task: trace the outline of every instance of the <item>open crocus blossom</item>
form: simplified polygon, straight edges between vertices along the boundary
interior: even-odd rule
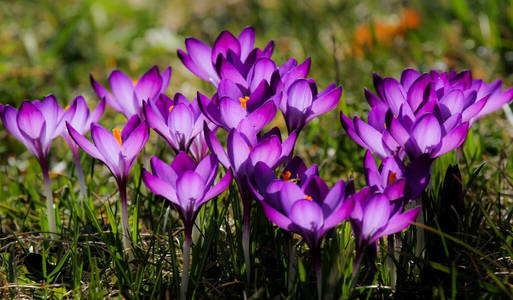
[[[259,162],[264,161],[269,165],[275,167],[288,158],[293,149],[296,139],[296,132],[291,133],[282,144],[281,134],[278,128],[274,128],[268,132],[258,137],[255,132],[252,136],[248,136],[235,129],[230,130],[227,137],[227,150],[226,152],[214,133],[205,125],[204,128],[205,139],[211,151],[216,154],[221,164],[227,169],[231,169],[234,175],[241,197],[243,209],[243,224],[242,243],[246,266],[246,273],[249,282],[250,274],[250,258],[249,254],[250,232],[250,211],[251,207],[252,195],[247,183],[247,179],[252,177],[255,165]]]
[[[189,260],[189,255],[192,231],[195,219],[202,205],[222,192],[228,187],[232,179],[231,171],[229,171],[221,178],[219,182],[212,187],[217,175],[218,167],[218,162],[214,154],[210,154],[198,163],[194,162],[185,152],[179,152],[170,166],[155,157],[151,157],[151,166],[153,174],[145,170],[143,173],[143,181],[150,191],[165,198],[171,202],[178,211],[184,225],[185,240],[183,254],[184,259],[180,299],[185,299],[187,291]]]
[[[162,93],[154,102],[144,102],[144,113],[149,126],[156,131],[159,135],[163,137],[176,153],[182,151],[190,153],[196,161],[201,161],[207,154],[208,148],[204,138],[203,129],[203,123],[206,122],[211,130],[215,130],[216,126],[203,116],[195,99],[190,103],[186,97],[179,93],[175,93],[174,101]]]
[[[354,208],[350,217],[352,227],[356,240],[356,256],[353,270],[355,272],[361,257],[369,245],[371,250],[375,254],[377,245],[376,243],[379,238],[402,231],[412,223],[416,218],[421,208],[420,206],[402,213],[403,205],[395,200],[402,198],[405,185],[403,180],[399,180],[389,186],[382,192],[372,192],[370,187],[366,187],[351,197],[354,199]]]
[[[249,97],[243,98],[233,98],[228,96],[220,98],[215,94],[212,100],[198,92],[198,101],[200,108],[204,114],[212,122],[228,131],[231,129],[236,129],[248,136],[257,135],[268,123],[272,121],[276,113],[276,106],[274,101],[270,100],[263,103],[257,103],[253,101]]]
[[[419,157],[413,161],[407,166],[397,157],[385,157],[378,168],[374,159],[370,151],[366,151],[364,162],[364,172],[367,185],[370,187],[372,192],[384,192],[389,185],[393,184],[397,181],[402,179],[406,180],[407,189],[404,194],[404,198],[405,204],[411,200],[418,198],[422,193],[428,184],[430,179],[430,171],[433,160],[425,155]]]
[[[131,80],[126,74],[118,70],[113,71],[110,75],[109,80],[112,94],[95,80],[91,74],[90,78],[93,88],[100,99],[105,99],[107,104],[114,109],[122,114],[128,119],[134,115],[138,115],[140,118],[144,118],[142,110],[143,101],[154,101],[159,95],[167,90],[171,76],[171,69],[169,66],[160,74],[157,66],[153,66],[139,79],[136,81]]]
[[[49,174],[48,155],[51,143],[54,139],[60,135],[64,127],[63,118],[64,111],[58,104],[56,99],[53,95],[49,95],[41,101],[36,100],[31,102],[27,101],[23,102],[18,110],[9,105],[0,105],[0,116],[7,130],[23,143],[30,152],[34,154],[38,161],[42,170],[45,187],[46,199],[48,218],[48,228],[54,238],[57,232],[53,199]]]
[[[353,192],[352,181],[346,185],[343,180],[338,181],[330,190],[321,178],[315,175],[304,177],[304,173],[298,174],[298,178],[303,176],[306,181],[298,183],[286,177],[293,172],[287,171],[281,177],[286,180],[275,179],[269,180],[271,178],[276,178],[272,169],[267,166],[265,162],[258,162],[255,168],[255,180],[260,188],[261,194],[250,185],[254,194],[261,204],[268,219],[282,229],[300,234],[310,247],[312,253],[316,271],[318,292],[319,299],[321,299],[321,273],[320,250],[321,240],[326,231],[338,225],[352,214],[353,200],[349,195]],[[268,197],[274,193],[275,197]]]
[[[127,250],[130,246],[129,237],[128,214],[128,207],[126,191],[127,180],[130,171],[137,157],[147,142],[149,135],[149,130],[146,122],[140,120],[138,116],[134,115],[128,121],[123,130],[114,129],[112,133],[96,123],[91,123],[91,134],[94,144],[83,136],[67,121],[66,124],[69,134],[72,138],[86,153],[102,162],[107,166],[114,177],[118,186],[120,193],[123,241],[123,247]]]
[[[378,96],[365,89],[365,95],[371,107],[367,124],[356,117],[352,121],[341,113],[341,120],[344,128],[353,139],[362,146],[372,151],[382,158],[394,155],[402,157],[407,154],[411,160],[427,152],[432,159],[462,145],[468,131],[468,127],[480,117],[497,109],[512,99],[513,95],[513,89],[502,92],[500,81],[488,84],[476,79],[472,80],[471,71],[441,73],[434,71],[423,74],[411,69],[405,69],[402,74],[400,82],[392,78],[384,78],[374,75],[374,82]]]
[[[315,81],[312,79],[299,79],[292,84],[281,101],[280,108],[283,112],[288,131],[290,132],[294,131],[299,132],[314,118],[331,110],[337,105],[342,93],[342,87],[337,87],[333,83],[320,93],[317,92],[317,87]]]
[[[105,107],[105,100],[103,98],[91,114],[83,96],[77,96],[65,111],[63,116],[63,120],[69,123],[79,134],[84,135],[90,130],[91,123],[98,122],[103,114]],[[72,139],[67,130],[62,130],[62,135],[69,146],[76,166],[81,192],[84,198],[87,199],[87,195],[85,182],[83,172],[80,161],[79,151],[79,147]]]
[[[242,31],[238,37],[227,31],[223,31],[217,38],[212,47],[194,38],[186,38],[185,45],[188,53],[178,49],[178,55],[183,64],[193,73],[200,78],[211,83],[217,88],[222,78],[232,78],[234,82],[238,83],[239,79],[243,79],[246,84],[248,75],[258,59],[265,58],[270,58],[272,54],[274,42],[271,40],[263,50],[254,47],[255,36],[253,27],[248,27]]]

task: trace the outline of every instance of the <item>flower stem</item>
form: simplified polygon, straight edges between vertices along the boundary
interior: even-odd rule
[[[320,255],[320,249],[316,247],[312,249],[312,253],[313,257],[315,271],[316,275],[317,283],[317,288],[318,300],[322,300],[322,265]]]
[[[130,233],[129,228],[128,211],[128,207],[126,191],[126,184],[124,183],[120,183],[122,184],[118,184],[119,188],[121,205],[121,209],[122,229],[122,236],[123,250],[127,252],[130,248]]]
[[[87,192],[87,188],[85,182],[83,170],[81,166],[80,157],[78,152],[73,152],[73,158],[75,163],[77,174],[78,179],[80,187],[80,191],[82,195],[81,201],[83,198],[87,203],[88,199]]]
[[[48,219],[48,226],[51,239],[57,239],[57,229],[55,215],[55,210],[52,191],[51,184],[48,167],[48,161],[44,161],[39,163],[42,170],[45,188],[46,200],[47,211]]]
[[[189,233],[185,232],[185,239],[183,249],[183,269],[181,281],[180,294],[180,298],[181,300],[185,300],[187,295],[188,282],[189,278],[189,269],[190,255],[191,237],[191,233]]]
[[[242,244],[244,256],[244,257],[246,269],[245,268],[246,274],[248,287],[250,285],[251,273],[250,249],[250,206],[248,207],[243,207],[243,221]]]

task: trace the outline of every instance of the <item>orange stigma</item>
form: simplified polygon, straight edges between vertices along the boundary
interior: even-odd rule
[[[388,184],[392,184],[393,183],[396,181],[397,181],[397,174],[394,172],[390,172],[388,180]]]
[[[115,138],[118,142],[120,146],[122,146],[121,131],[120,129],[115,128],[114,130],[113,128],[113,133]]]
[[[64,109],[64,110],[68,110],[70,107],[70,105],[67,105]]]
[[[173,110],[174,106],[175,105],[171,105],[169,108],[169,112],[171,112]]]
[[[313,201],[312,197],[308,195],[305,195],[304,199],[311,201]]]
[[[285,181],[288,181],[289,180],[291,176],[291,172],[289,171],[287,171],[281,174],[281,179]]]
[[[133,80],[132,82],[134,86],[136,86],[138,82],[137,78],[136,80]]]
[[[249,96],[245,96],[244,98],[242,97],[239,98],[240,103],[243,108],[246,109],[247,107],[247,103],[250,99]]]

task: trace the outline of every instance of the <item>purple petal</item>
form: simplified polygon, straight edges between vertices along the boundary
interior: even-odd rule
[[[112,108],[117,111],[122,113],[123,109],[116,98],[106,89],[97,82],[92,75],[91,73],[90,76],[90,81],[93,88],[98,96],[100,100],[105,100],[108,105],[112,107]]]
[[[438,120],[434,115],[430,114],[426,114],[415,124],[412,133],[412,137],[415,141],[419,148],[422,153],[425,153],[431,149],[439,144],[441,140],[441,129],[440,124]]]
[[[45,119],[42,113],[31,103],[25,100],[20,107],[17,116],[17,126],[21,132],[25,134],[32,139],[37,139],[41,137],[44,133],[43,129],[45,125]]]
[[[172,70],[170,66],[168,66],[160,75],[162,80],[161,89],[159,93],[160,93],[164,94],[166,91],[169,85],[171,78]]]
[[[135,106],[136,100],[134,90],[134,86],[131,79],[126,75],[120,71],[116,70],[111,73],[109,79],[110,85],[113,93],[118,102],[121,109],[120,111],[128,118],[135,114],[138,112]]]
[[[246,117],[247,111],[244,109],[239,101],[226,97],[221,99],[220,104],[220,111],[222,119],[228,128],[236,128],[241,120]]]
[[[401,231],[410,225],[416,218],[418,214],[422,207],[417,207],[400,214],[396,214],[389,220],[387,225],[383,231],[377,236],[373,240],[369,241],[372,243],[380,237],[381,237],[396,233]]]
[[[389,106],[392,111],[394,115],[398,115],[400,106],[406,101],[406,96],[403,88],[397,80],[390,78],[385,78],[383,85],[385,96],[385,100]]]
[[[486,104],[483,108],[479,113],[477,117],[478,118],[494,111],[500,108],[505,104],[510,102],[513,97],[513,88],[509,89],[504,92],[500,93],[500,92],[493,95],[489,98]]]
[[[207,187],[210,187],[217,173],[217,169],[218,163],[217,159],[214,154],[211,154],[199,162],[194,171],[196,173],[202,177],[202,178],[205,182]]]
[[[264,80],[270,84],[272,74],[277,68],[274,62],[270,59],[266,58],[262,58],[257,61],[248,74],[248,87],[251,91],[255,90],[260,83]]]
[[[414,81],[409,89],[407,89],[407,99],[408,103],[411,108],[411,110],[416,111],[420,106],[424,102],[425,92],[431,80],[430,76],[428,74],[424,74]]]
[[[248,158],[250,153],[250,146],[242,136],[237,130],[232,129],[229,133],[227,139],[228,156],[230,160],[232,167],[237,174],[241,166]]]
[[[220,163],[226,168],[230,168],[230,162],[226,153],[223,147],[220,143],[215,134],[215,131],[211,131],[208,127],[207,123],[205,121],[204,123],[204,128],[203,133],[204,131],[205,140],[209,148],[217,157]]]
[[[381,186],[381,180],[380,173],[379,173],[374,159],[371,152],[367,150],[365,155],[364,162],[364,172],[366,181],[368,186],[372,187],[373,186]]]
[[[391,206],[389,201],[387,197],[382,194],[378,194],[373,196],[369,199],[364,211],[363,220],[362,233],[364,237],[369,238],[371,237],[386,224],[389,219],[391,210]]]
[[[436,152],[431,155],[432,158],[440,156],[460,146],[464,141],[467,135],[469,128],[469,123],[463,123],[454,129],[449,133],[442,138],[441,143],[441,147]]]
[[[291,207],[289,216],[291,221],[297,225],[307,230],[314,230],[319,229],[323,226],[324,222],[323,214],[321,209],[319,205],[311,200],[302,199],[295,202]]]
[[[301,112],[303,112],[312,105],[313,98],[312,91],[310,85],[307,80],[300,79],[296,81],[289,89],[287,93],[287,109],[294,108]]]
[[[241,47],[237,38],[231,33],[227,31],[223,31],[217,38],[212,47],[211,61],[214,62],[218,59],[219,54],[222,54],[225,58],[229,49],[239,57],[241,52]]]
[[[382,139],[382,134],[374,128],[356,117],[354,119],[354,127],[356,132],[364,144],[366,148],[367,148],[381,157],[387,157],[386,153],[381,141]]]
[[[91,128],[91,136],[93,140],[96,147],[103,158],[104,163],[112,170],[114,174],[119,175],[119,171],[120,165],[119,158],[121,147],[118,142],[110,132],[96,123],[92,123]]]
[[[154,66],[144,74],[137,82],[135,89],[135,93],[140,106],[143,100],[149,100],[153,99],[160,93],[162,86],[162,79],[158,70],[157,66]]]
[[[195,162],[184,152],[179,152],[175,157],[172,163],[171,162],[171,166],[176,173],[178,177],[182,176],[183,173],[187,171],[193,171],[196,167],[197,166]]]
[[[215,185],[205,194],[203,202],[207,201],[217,196],[227,189],[233,178],[231,171],[230,169],[221,180]]]
[[[272,101],[269,101],[248,115],[240,122],[238,126],[238,130],[246,134],[258,133],[270,122],[274,119],[277,110],[276,107]]]
[[[122,146],[121,151],[128,161],[133,161],[138,155],[145,145],[148,139],[149,135],[148,128],[145,122],[142,122],[137,128],[132,131],[128,138],[124,141]]]
[[[213,66],[213,62],[211,56],[212,50],[209,46],[202,42],[196,39],[192,38],[186,38],[185,43],[186,47],[189,54],[187,55],[182,51],[178,49],[178,55],[184,65],[193,73],[197,76],[217,86],[220,79],[215,70]]]
[[[245,79],[241,74],[238,69],[235,68],[228,60],[224,59],[222,59],[219,71],[221,78],[225,78],[229,79],[235,83],[247,87],[247,83]]]
[[[64,111],[58,104],[56,99],[54,95],[50,95],[45,97],[39,108],[38,108],[44,117],[46,125],[46,136],[47,140],[53,139],[60,135],[64,129],[64,124],[65,123],[61,122]]]
[[[178,178],[177,182],[176,193],[181,205],[180,206],[185,210],[194,210],[194,202],[202,200],[205,192],[205,183],[201,177],[201,176],[192,171],[186,171]]]
[[[74,129],[67,121],[66,123],[67,129],[69,134],[76,144],[81,148],[88,154],[96,159],[103,161],[104,159],[103,157],[98,150],[93,144]]]
[[[282,189],[280,191],[281,205],[285,213],[289,216],[292,205],[297,201],[305,198],[305,194],[299,186],[294,183],[289,181],[283,182],[277,181],[273,181],[268,187],[266,192],[271,193],[278,189],[276,188],[278,187]]]
[[[344,201],[345,193],[345,184],[343,180],[341,180],[337,182],[327,194],[324,199],[322,203],[322,207],[323,213],[325,216],[329,216],[333,211],[337,209],[340,204]]]
[[[404,69],[401,75],[401,84],[406,91],[408,91],[410,87],[415,81],[419,76],[420,78],[420,73],[417,71],[413,69]]]
[[[240,56],[242,61],[245,61],[250,52],[254,49],[254,41],[255,37],[253,28],[251,27],[247,27],[239,34],[238,38],[240,45]]]
[[[187,105],[183,104],[176,104],[168,115],[168,123],[169,131],[176,134],[177,133],[183,136],[184,142],[189,140],[191,136],[194,124],[194,116],[192,112]],[[184,148],[180,150],[185,150]]]
[[[329,111],[334,108],[337,104],[341,96],[342,92],[342,87],[337,87],[324,94],[322,92],[319,96],[313,103],[311,107],[312,114],[306,118],[306,122],[308,122],[314,118]]]
[[[227,78],[223,78],[219,84],[217,92],[220,98],[227,97],[234,99],[238,99],[245,96],[241,93],[241,90],[234,82]]]
[[[276,225],[285,230],[290,230],[289,228],[292,223],[291,220],[281,213],[272,207],[264,201],[260,202],[264,210],[265,215],[266,215],[269,220]]]
[[[353,210],[355,203],[353,198],[348,198],[342,201],[337,208],[327,217],[325,217],[323,228],[319,233],[319,235],[323,235],[326,231],[340,224],[344,220],[348,218],[351,214]]]
[[[176,205],[181,205],[176,195],[176,191],[174,187],[156,176],[150,174],[147,170],[143,170],[142,178],[144,183],[149,190],[155,194],[163,197],[167,199]]]
[[[150,160],[151,167],[153,174],[165,182],[169,184],[174,188],[176,186],[176,182],[178,178],[178,176],[174,169],[171,166],[157,158],[156,156],[152,156]]]
[[[274,137],[260,143],[251,150],[249,155],[252,165],[255,166],[257,162],[265,162],[267,165],[272,166],[278,161],[281,155],[281,144],[279,138]]]
[[[105,109],[106,100],[105,99],[101,99],[100,101],[89,117],[88,124],[90,127],[90,123],[97,123],[103,114]]]

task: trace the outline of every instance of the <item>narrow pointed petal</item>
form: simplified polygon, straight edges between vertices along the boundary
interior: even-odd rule
[[[89,122],[87,123],[97,123],[103,114],[105,109],[106,100],[105,99],[101,99],[100,101],[89,117]],[[91,124],[88,124],[88,128],[90,125]]]
[[[204,131],[205,140],[209,148],[217,157],[220,163],[226,168],[230,168],[231,164],[225,151],[223,147],[220,143],[215,134],[215,132],[210,130],[206,122],[204,122],[203,133]]]
[[[179,152],[176,156],[171,164],[171,166],[176,173],[179,178],[184,172],[189,171],[193,171],[196,167],[196,163],[184,152]]]
[[[121,150],[120,146],[118,142],[110,132],[96,123],[92,123],[91,128],[91,136],[93,140],[105,163],[114,173],[119,173],[119,155]]]
[[[119,106],[121,107],[121,111],[127,118],[137,113],[135,105],[135,98],[134,87],[131,79],[126,75],[120,71],[116,70],[111,73],[109,79],[111,88],[115,98],[119,101]]]
[[[148,128],[146,123],[142,122],[137,128],[133,130],[128,138],[124,141],[122,146],[121,151],[127,160],[131,161],[136,158],[141,151],[145,145],[148,139],[149,135]]]
[[[223,31],[217,38],[212,47],[211,61],[216,61],[221,53],[225,58],[229,49],[237,55],[235,56],[240,56],[241,51],[241,47],[237,38],[231,33],[227,31]]]
[[[381,133],[371,126],[356,117],[355,116],[354,123],[354,127],[356,132],[361,139],[365,146],[363,146],[367,148],[381,157],[387,157],[386,153],[381,141],[382,139],[382,133]]]
[[[399,109],[402,104],[406,102],[406,95],[402,87],[398,81],[392,78],[384,78],[384,86],[385,100],[388,104],[394,115],[399,115]]]
[[[405,90],[408,91],[411,85],[421,76],[419,72],[413,69],[404,69],[401,75],[401,79],[400,81]]]
[[[174,187],[170,184],[164,181],[158,177],[151,174],[146,170],[143,170],[142,178],[144,183],[149,190],[155,194],[163,197],[170,201],[176,205],[181,205],[176,195],[176,191]]]
[[[221,180],[215,185],[206,193],[203,201],[207,201],[217,196],[227,189],[231,182],[233,178],[233,176],[231,170],[229,170]]]
[[[431,155],[432,158],[440,156],[450,151],[455,149],[460,146],[464,142],[468,132],[469,128],[469,123],[463,123],[454,129],[444,137],[441,141],[441,146],[437,151]]]
[[[239,34],[238,38],[240,45],[240,56],[242,61],[244,62],[248,56],[250,52],[254,49],[254,42],[255,38],[254,29],[251,27],[247,27]]]
[[[336,106],[341,96],[342,92],[342,87],[338,87],[333,89],[327,93],[316,99],[313,103],[311,108],[312,114],[306,118],[306,122],[308,122],[314,118],[331,110]]]
[[[90,75],[90,81],[93,88],[98,96],[100,100],[105,100],[107,104],[108,105],[112,107],[112,108],[117,111],[122,113],[123,109],[116,98],[106,89],[96,81],[92,75],[91,73]]]
[[[276,114],[277,109],[273,101],[269,101],[264,104],[241,120],[238,126],[238,130],[241,132],[251,134],[260,132],[265,126],[273,120]]]
[[[387,225],[383,231],[377,236],[372,240],[370,241],[371,243],[381,237],[396,233],[401,231],[410,225],[416,218],[422,207],[417,207],[400,214],[396,214],[389,220]]]
[[[176,172],[172,167],[155,156],[152,156],[150,160],[151,168],[154,175],[172,186],[176,186],[176,182],[178,178],[178,176]]]
[[[228,154],[232,167],[237,174],[240,170],[241,166],[248,158],[250,153],[250,146],[238,131],[232,129],[229,133],[227,138],[227,142]]]
[[[88,140],[79,133],[67,122],[66,123],[66,124],[68,132],[71,137],[75,142],[81,148],[88,154],[96,159],[103,161],[104,159],[103,157],[95,146]]]
[[[161,89],[159,93],[165,94],[166,91],[169,85],[171,79],[172,69],[169,65],[161,74],[162,82]]]
[[[345,196],[345,184],[343,180],[340,180],[331,188],[325,197],[323,201],[321,206],[322,206],[323,213],[325,216],[329,216],[343,201]]]

